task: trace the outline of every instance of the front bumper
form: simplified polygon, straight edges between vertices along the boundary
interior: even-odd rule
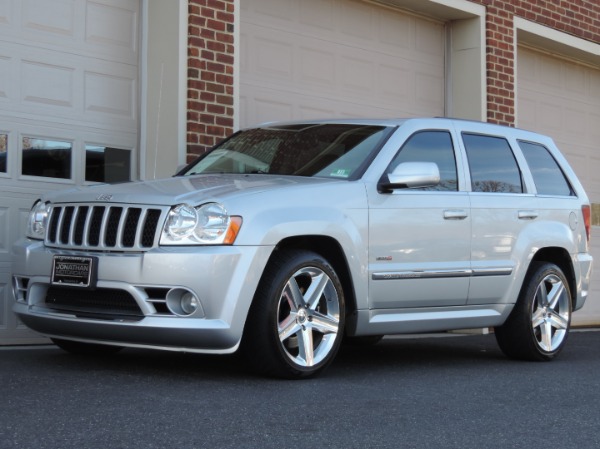
[[[194,352],[229,353],[236,350],[241,339],[247,314],[258,282],[272,250],[269,246],[219,246],[163,247],[142,253],[98,253],[76,252],[47,248],[40,241],[22,240],[13,245],[13,281],[16,299],[13,310],[22,322],[30,328],[47,336],[87,342]],[[47,298],[51,282],[52,259],[56,255],[91,255],[97,257],[97,283],[94,290],[70,288],[68,293],[76,302],[76,307],[58,308]],[[200,309],[188,316],[180,316],[170,311],[161,296],[172,289],[183,289],[194,293],[200,300]],[[103,296],[115,307],[114,292],[123,293],[136,309],[134,316],[115,312],[114,307],[106,313],[98,313],[97,298]],[[86,304],[92,304],[96,307],[93,314],[86,310]]]

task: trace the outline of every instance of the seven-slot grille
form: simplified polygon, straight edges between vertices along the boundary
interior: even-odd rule
[[[49,221],[49,227],[45,242],[47,246],[67,248],[82,248],[96,250],[138,251],[152,248],[157,242],[160,230],[159,225],[163,210],[157,207],[98,204],[71,204],[67,205],[53,205]]]

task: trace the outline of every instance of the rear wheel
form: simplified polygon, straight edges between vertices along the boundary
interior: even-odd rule
[[[339,278],[331,265],[318,254],[307,251],[282,251],[275,254],[267,267],[257,290],[247,321],[242,344],[242,350],[248,361],[261,373],[287,378],[304,378],[316,375],[330,364],[338,351],[342,339],[345,315],[343,290]]]
[[[53,343],[62,349],[72,354],[85,355],[106,355],[116,353],[123,349],[122,347],[108,345],[87,343],[56,338],[51,338]]]
[[[553,359],[563,348],[567,340],[572,312],[571,297],[568,281],[559,267],[549,263],[536,263],[530,269],[517,302],[506,323],[494,330],[499,346],[507,356],[518,359],[542,361]]]

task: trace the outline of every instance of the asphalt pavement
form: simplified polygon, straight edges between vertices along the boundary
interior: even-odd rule
[[[70,355],[53,346],[0,347],[0,448],[62,449],[157,448],[315,449],[392,448],[600,448],[600,330],[572,332],[564,352],[554,362],[519,362],[506,359],[498,349],[493,335],[441,335],[422,337],[387,338],[372,347],[344,347],[331,368],[319,378],[299,381],[285,381],[258,377],[247,372],[235,356],[211,356],[127,349],[114,356],[86,357]]]

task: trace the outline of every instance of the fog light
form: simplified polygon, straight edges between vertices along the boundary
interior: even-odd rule
[[[199,298],[192,292],[188,290],[180,288],[176,288],[169,290],[166,296],[167,307],[173,314],[181,316],[188,316],[192,315],[199,316],[204,316],[201,304]]]
[[[197,310],[199,303],[197,298],[192,293],[188,292],[182,295],[180,302],[181,308],[185,314],[192,314]]]

